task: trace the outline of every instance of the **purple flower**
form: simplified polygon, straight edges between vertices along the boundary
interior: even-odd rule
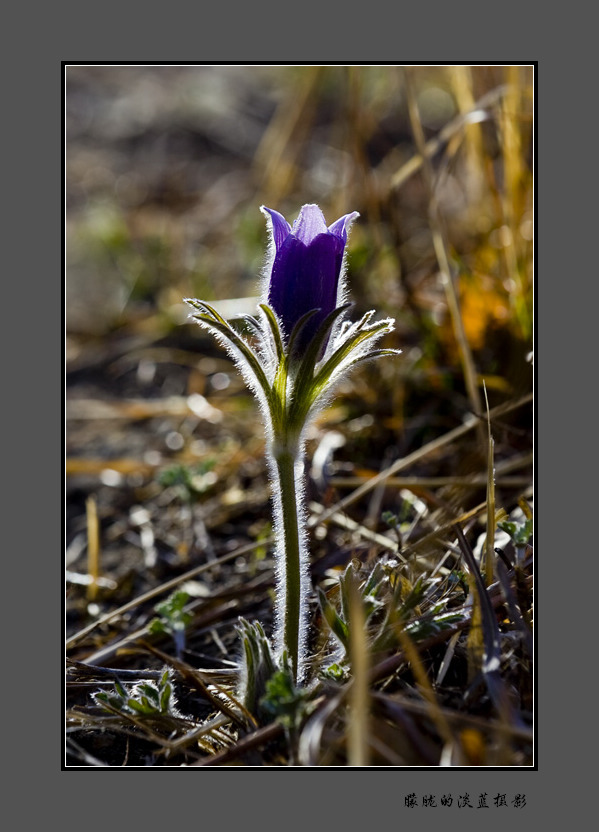
[[[322,211],[316,204],[308,204],[303,206],[292,228],[282,215],[276,211],[262,206],[261,210],[269,216],[274,246],[274,258],[266,276],[268,280],[267,302],[279,318],[285,336],[289,338],[295,325],[304,314],[315,309],[319,310],[307,322],[300,333],[297,343],[299,349],[305,348],[326,316],[340,304],[342,291],[341,280],[344,254],[349,226],[359,213],[353,212],[342,217],[327,228]]]

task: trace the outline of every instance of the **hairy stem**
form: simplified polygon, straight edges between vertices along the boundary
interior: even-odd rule
[[[279,446],[273,456],[277,475],[273,490],[277,528],[278,584],[278,612],[277,639],[280,650],[287,652],[295,680],[301,678],[301,663],[304,643],[306,612],[307,554],[305,548],[302,520],[303,510],[303,488],[302,453],[297,447]]]

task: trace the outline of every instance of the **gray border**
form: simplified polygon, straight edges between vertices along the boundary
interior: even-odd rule
[[[72,6],[73,18],[64,8],[62,19],[70,22],[57,43],[37,53],[36,60],[24,66],[22,56],[17,63],[20,91],[6,140],[7,158],[23,160],[12,167],[11,213],[24,221],[6,243],[13,274],[24,274],[23,285],[35,284],[36,331],[25,336],[21,325],[11,341],[24,350],[31,341],[31,357],[17,374],[8,367],[20,404],[8,421],[25,423],[25,433],[10,470],[16,472],[10,491],[24,495],[16,514],[17,536],[10,550],[14,558],[24,548],[38,556],[39,616],[30,636],[39,642],[39,620],[53,622],[62,588],[60,569],[61,512],[56,482],[62,475],[57,438],[61,434],[60,341],[53,328],[61,317],[59,267],[62,239],[57,212],[59,185],[61,61],[117,60],[141,55],[155,61],[190,55],[204,62],[277,62],[283,53],[301,55],[303,63],[326,59],[347,63],[415,60],[423,55],[464,60],[464,54],[480,53],[475,57],[512,53],[503,59],[518,63],[531,54],[539,61],[539,98],[548,117],[538,154],[548,185],[538,189],[542,227],[554,232],[542,239],[560,239],[561,225],[551,228],[556,189],[567,187],[566,176],[554,167],[572,138],[570,121],[561,122],[560,112],[575,88],[574,80],[557,58],[546,58],[547,49],[537,46],[538,31],[520,10],[494,9],[494,21],[485,23],[482,34],[494,37],[494,45],[481,47],[468,27],[449,50],[447,34],[458,22],[455,7],[433,12],[423,7],[419,23],[413,9],[390,16],[386,3],[375,17],[372,2],[366,15],[345,8],[331,10],[330,20],[321,6],[316,17],[295,14],[292,27],[283,16],[284,30],[293,30],[294,44],[270,34],[259,11],[238,12],[228,7],[217,11],[200,8],[191,24],[188,5],[180,15],[169,5],[171,26],[165,28],[161,15],[144,13],[128,26],[121,5],[112,9]],[[562,682],[563,696],[554,682],[552,645],[558,643],[552,598],[560,598],[559,564],[550,556],[569,547],[558,547],[553,527],[551,536],[537,533],[537,544],[545,542],[540,595],[543,636],[539,641],[538,700],[539,772],[381,771],[358,783],[334,775],[320,791],[313,772],[303,779],[302,806],[312,806],[320,825],[330,819],[400,823],[408,818],[402,808],[403,794],[414,791],[514,789],[514,784],[529,797],[521,824],[546,813],[559,822],[560,816],[585,798],[576,787],[579,751],[569,757],[560,715],[571,708],[567,681]],[[127,793],[132,819],[143,819],[147,805],[158,820],[176,805],[182,817],[216,817],[219,803],[210,796],[220,777],[204,789],[190,789],[188,780],[164,793],[164,800],[147,799],[147,782],[136,794],[131,779],[118,787]],[[62,744],[62,713],[44,708],[36,696],[36,732],[48,733],[45,743],[11,742],[24,756],[11,762],[43,771],[43,780],[52,787]],[[235,781],[235,800],[231,800],[231,783],[227,782],[227,825],[254,815],[267,827],[264,799],[269,782],[248,771]],[[572,270],[558,250],[541,256],[537,245],[537,258],[543,269],[543,285],[537,310],[549,314],[555,282]],[[98,784],[78,778],[75,790],[72,781],[63,784],[74,819],[96,802]],[[62,684],[62,644],[54,651],[51,646],[37,650],[41,662],[46,655],[47,679],[55,679],[58,691]],[[297,781],[276,780],[276,796],[290,808],[297,803]],[[553,389],[556,363],[545,360],[548,389]],[[109,802],[114,808],[116,781],[112,779]],[[545,480],[552,482],[554,460]],[[512,810],[508,821],[519,825]],[[24,455],[35,469],[22,464]],[[47,24],[38,18],[37,31]],[[32,510],[40,520],[32,524]],[[570,160],[567,177],[573,176]]]

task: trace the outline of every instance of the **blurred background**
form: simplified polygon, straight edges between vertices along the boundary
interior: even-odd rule
[[[188,324],[184,296],[219,302],[226,315],[253,310],[267,239],[261,204],[279,210],[292,223],[303,203],[318,202],[329,224],[347,212],[360,211],[349,240],[348,280],[356,315],[371,308],[397,322],[385,345],[403,349],[403,355],[357,369],[313,431],[312,450],[323,446],[326,465],[313,472],[317,496],[325,503],[328,486],[343,494],[343,478],[355,484],[463,422],[472,410],[484,414],[483,378],[491,407],[513,401],[533,389],[533,66],[415,66],[73,65],[66,67],[66,404],[67,564],[73,584],[66,612],[71,631],[104,606],[120,603],[164,576],[267,533],[268,487],[262,454],[262,428],[253,402],[224,353],[198,327]],[[532,482],[532,416],[521,409],[494,427],[496,463],[507,484],[498,481],[498,501],[509,511]],[[485,498],[485,465],[471,444],[460,451],[433,456],[410,473],[431,476],[482,475],[483,480],[459,492],[460,511]],[[103,582],[91,593],[80,586],[94,516],[101,545]],[[382,509],[398,509],[393,492],[355,507],[362,520],[376,530]]]

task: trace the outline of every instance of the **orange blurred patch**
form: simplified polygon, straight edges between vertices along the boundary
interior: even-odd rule
[[[460,296],[460,305],[464,330],[472,349],[478,349],[483,346],[486,332],[492,327],[505,326],[510,317],[509,300],[504,291],[499,292],[496,287],[496,281],[488,276],[480,276],[475,279],[463,281]]]
[[[484,738],[480,732],[474,729],[464,729],[460,734],[460,738],[462,749],[470,765],[475,766],[485,766],[486,746]]]

